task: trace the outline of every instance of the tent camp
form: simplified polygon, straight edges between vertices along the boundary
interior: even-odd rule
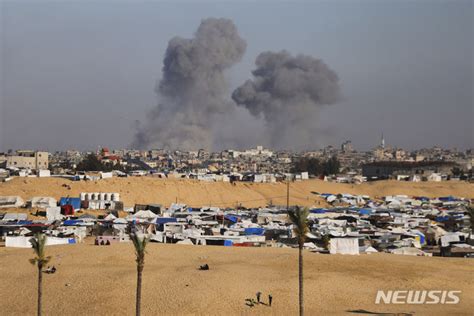
[[[329,251],[330,249],[330,254],[344,254],[357,255],[359,254],[359,250],[358,239],[356,238],[331,238],[330,240],[330,244]]]
[[[24,201],[21,197],[17,196],[0,196],[0,208],[16,208],[20,207],[24,205]]]

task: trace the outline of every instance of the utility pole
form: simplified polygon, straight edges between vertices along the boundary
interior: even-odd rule
[[[287,213],[289,210],[289,199],[290,185],[289,176],[287,179]]]

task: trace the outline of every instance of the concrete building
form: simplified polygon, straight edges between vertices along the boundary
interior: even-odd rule
[[[22,151],[16,151],[16,153],[9,155],[7,155],[6,160],[6,167],[12,167],[28,169],[35,170],[43,170],[48,169],[49,165],[49,153],[40,151],[20,150]]]
[[[450,174],[452,168],[458,165],[454,162],[442,161],[425,161],[419,162],[379,161],[362,165],[362,173],[364,177],[372,178],[385,179],[402,175],[411,176],[415,175],[427,177],[434,173]]]

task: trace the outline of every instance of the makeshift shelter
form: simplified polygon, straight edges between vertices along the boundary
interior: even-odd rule
[[[130,217],[133,219],[153,219],[157,217],[158,216],[154,213],[148,210],[143,210],[139,211]]]
[[[23,199],[21,197],[17,196],[0,196],[0,208],[17,208],[21,207],[25,204]]]
[[[378,253],[378,251],[374,248],[371,246],[367,246],[369,247],[362,247],[361,251],[359,252],[366,254]]]
[[[59,201],[60,206],[70,205],[72,206],[74,210],[79,210],[81,207],[81,200],[80,198],[62,197],[61,196],[60,203]]]
[[[431,256],[431,254],[426,253],[423,251],[417,248],[411,247],[400,247],[402,248],[393,249],[391,252],[394,254],[402,255],[421,256]]]
[[[64,216],[69,216],[74,215],[74,209],[72,205],[68,204],[61,206],[61,214],[66,215]]]
[[[330,240],[329,251],[330,249],[330,254],[344,254],[357,255],[359,254],[359,250],[358,239],[356,238],[331,238]]]
[[[60,220],[64,217],[61,214],[61,209],[62,208],[54,206],[56,207],[50,207],[46,208],[46,216],[49,222],[50,221]]]
[[[6,236],[5,241],[5,247],[26,248],[31,248],[32,246],[30,242],[31,237],[21,236]],[[46,241],[46,246],[55,245],[74,244],[76,243],[74,238],[65,238],[53,237],[47,236]]]
[[[57,200],[51,197],[34,197],[31,199],[30,206],[33,208],[41,208],[56,207],[57,205]]]
[[[111,213],[107,215],[104,219],[106,221],[113,221],[118,218]]]
[[[245,228],[244,231],[245,235],[256,235],[260,236],[264,235],[265,230],[263,229],[265,228],[256,227],[254,228]]]
[[[3,221],[23,221],[27,220],[27,214],[23,213],[6,213],[3,218]]]

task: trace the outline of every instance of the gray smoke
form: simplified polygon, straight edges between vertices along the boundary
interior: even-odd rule
[[[170,40],[165,54],[162,79],[156,89],[160,102],[149,114],[145,123],[138,125],[133,147],[138,148],[159,147],[188,150],[202,148],[211,149],[213,142],[213,128],[216,117],[223,115],[233,108],[232,101],[225,98],[228,93],[228,85],[224,75],[224,71],[241,60],[246,48],[246,42],[240,37],[236,28],[231,20],[225,19],[208,18],[202,21],[193,39],[187,39],[176,37]]]
[[[263,52],[256,59],[256,69],[252,72],[254,79],[248,80],[233,92],[232,97],[237,104],[249,110],[251,114],[257,117],[263,117],[270,137],[270,144],[275,147],[286,148],[301,148],[310,146],[318,143],[318,130],[317,125],[318,111],[322,106],[336,103],[340,98],[339,78],[336,73],[332,70],[322,61],[311,56],[299,55],[294,57],[285,51],[279,52]]]

